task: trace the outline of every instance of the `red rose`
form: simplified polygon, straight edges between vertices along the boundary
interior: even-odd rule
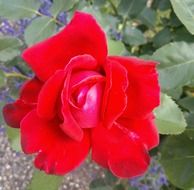
[[[159,104],[159,93],[158,76],[156,70],[156,64],[152,61],[147,61],[133,57],[127,57],[107,56],[107,47],[105,34],[91,15],[79,12],[76,12],[71,22],[61,31],[57,34],[25,50],[22,56],[35,73],[35,77],[25,83],[21,90],[19,99],[14,104],[8,104],[4,107],[3,112],[5,120],[11,127],[21,128],[21,140],[23,151],[28,154],[37,153],[35,160],[35,166],[40,169],[44,170],[48,173],[63,175],[78,166],[86,158],[91,147],[92,153],[92,159],[102,166],[111,170],[115,176],[128,178],[142,174],[147,168],[150,160],[148,151],[157,145],[159,141],[158,133],[153,121],[154,117],[152,113],[153,109]]]

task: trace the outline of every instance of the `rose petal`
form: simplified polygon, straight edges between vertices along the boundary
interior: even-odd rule
[[[70,102],[69,104],[70,96],[70,81],[73,70],[75,73],[76,69],[81,70],[92,70],[96,69],[97,65],[97,63],[95,59],[91,56],[87,55],[83,55],[81,56],[77,56],[72,59],[71,60],[66,67],[65,70],[67,73],[66,78],[64,83],[64,87],[61,95],[62,107],[62,113],[64,122],[60,126],[65,133],[75,140],[80,141],[83,137],[83,133],[81,128],[75,119],[72,115],[70,108]]]
[[[103,100],[102,107],[102,117],[104,121],[104,125],[108,127],[109,128],[113,125],[114,121],[122,114],[125,109],[127,104],[127,100],[126,91],[128,84],[127,71],[123,66],[116,62],[111,60],[110,62],[109,59],[105,68],[106,72],[106,83]]]
[[[52,119],[56,114],[57,105],[56,104],[59,97],[60,99],[62,89],[66,74],[64,70],[58,70],[53,76],[49,78],[44,85],[41,90],[39,94],[37,108],[37,112],[39,116],[39,117],[47,119]]]
[[[3,116],[6,123],[10,126],[14,128],[18,128],[20,127],[20,123],[21,121],[27,113],[31,111],[34,107],[33,105],[26,104],[21,100],[17,100],[16,102],[8,104],[3,107]]]
[[[47,121],[40,119],[37,115],[36,110],[31,111],[23,120],[21,124],[21,139],[23,151],[28,154],[37,152],[38,154],[35,160],[35,166],[40,169],[45,171],[50,174],[54,174],[63,175],[70,171],[79,165],[84,160],[87,155],[89,151],[90,145],[89,133],[85,129],[83,139],[79,142],[72,140],[67,136],[63,132],[60,128],[58,121]]]
[[[104,63],[107,55],[107,50],[105,34],[92,16],[88,14],[80,12],[76,12],[73,18],[69,24],[60,32],[54,36],[51,37],[46,40],[39,43],[25,50],[23,54],[23,58],[29,65],[40,79],[45,81],[52,75],[53,75],[55,71],[59,69],[63,69],[68,62],[69,62],[72,57],[83,54],[89,54],[93,56],[97,61],[100,64]]]
[[[139,136],[132,132],[128,130],[124,130],[119,127],[115,125],[110,129],[103,127],[97,127],[92,130],[92,159],[102,166],[110,169],[116,177],[129,178],[134,177],[140,175],[145,172],[149,164],[149,156],[146,148],[142,142],[139,138]]]
[[[154,116],[152,115],[148,117],[149,118],[133,120],[125,118],[120,118],[117,122],[121,124],[123,126],[127,128],[131,131],[132,131],[137,134],[144,143],[148,149],[149,150],[155,147],[159,144],[159,136],[158,131],[154,123]]]
[[[37,101],[38,95],[41,89],[43,84],[38,78],[35,77],[25,83],[24,84],[22,88],[21,87],[20,95],[20,99],[26,103],[28,104],[32,104],[37,103]]]
[[[73,74],[71,78],[70,84],[71,88],[71,96],[73,101],[70,100],[71,106],[71,110],[73,114],[74,117],[82,129],[83,128],[90,128],[97,127],[99,123],[101,118],[100,117],[101,103],[103,95],[104,87],[105,77],[103,76],[99,73],[94,71],[81,71]]]
[[[153,109],[159,105],[159,96],[160,90],[158,80],[158,75],[156,69],[156,63],[152,61],[148,61],[140,59],[133,57],[128,58],[126,57],[118,57],[114,56],[116,57],[109,57],[110,60],[116,61],[121,64],[126,68],[128,72],[128,76],[129,84],[127,91],[127,95],[128,99],[127,103],[127,107],[123,116],[133,118],[146,117],[147,113],[149,115],[153,110]]]

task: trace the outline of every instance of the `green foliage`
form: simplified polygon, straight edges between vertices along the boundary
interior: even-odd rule
[[[161,97],[161,103],[159,107],[155,110],[156,122],[160,135],[161,134],[171,135],[170,134],[176,135],[181,133],[185,130],[186,124],[183,114],[177,105],[170,97],[165,94],[162,94]]]
[[[112,190],[112,187],[111,186],[107,184],[105,180],[101,178],[98,178],[94,180],[90,183],[90,190]]]
[[[132,18],[137,17],[142,10],[143,10],[146,5],[146,0],[130,0],[132,1],[125,0],[121,0],[119,5],[118,8],[118,12],[126,17],[128,16]]]
[[[60,176],[48,175],[43,172],[36,170],[35,170],[32,180],[27,189],[28,190],[57,190],[59,186],[62,181],[63,177]]]
[[[11,37],[1,37],[0,35],[0,61],[4,62],[12,60],[14,58],[20,54],[20,50],[19,48],[21,47],[22,43],[19,39]]]
[[[62,11],[68,11],[73,8],[73,7],[77,2],[78,4],[78,0],[66,0],[64,4],[64,0],[54,0],[53,3],[51,10],[52,15],[55,17]]]
[[[123,34],[123,40],[126,44],[133,45],[141,45],[146,43],[146,39],[141,31],[141,30],[138,29],[133,27],[128,26],[125,30]]]
[[[56,25],[53,19],[52,19],[48,17],[39,17],[32,21],[32,22],[27,28],[24,35],[25,41],[28,45],[31,45],[44,39],[50,36],[56,32]]]
[[[194,5],[193,0],[170,0],[172,4],[174,10],[176,14],[181,21],[186,27],[191,34],[194,34]]]
[[[109,39],[108,40],[108,54],[111,55],[121,55],[125,50],[125,48],[122,42],[121,41],[117,41]]]
[[[5,76],[4,72],[0,70],[0,88],[4,86],[6,82]]]
[[[194,78],[194,56],[193,51],[194,45],[193,43],[189,44],[185,42],[175,42],[166,45],[160,48],[154,53],[152,58],[157,61],[160,62],[159,67],[160,83],[163,91],[167,92],[166,91],[174,89],[179,87],[183,87],[184,85],[188,85]]]
[[[184,133],[183,135],[177,136],[171,136],[167,137],[167,138],[163,144],[161,154],[162,152],[162,157],[161,162],[170,181],[175,185],[181,188],[186,189],[190,189],[194,187],[194,158],[194,150],[193,146],[194,144],[194,140],[190,138],[188,138]],[[193,131],[190,131],[190,133],[194,133],[194,129]]]
[[[7,133],[8,139],[13,150],[18,151],[22,152],[21,151],[20,138],[20,131],[19,129],[15,129],[10,127],[6,127],[6,131]]]
[[[40,1],[38,0],[0,0],[0,16],[15,20],[16,19],[24,18],[26,17],[30,17],[38,13],[37,9],[38,9],[40,5]]]
[[[194,136],[194,52],[194,0],[155,0],[151,1],[143,0],[85,0],[81,1],[75,0],[54,0],[50,9],[50,15],[39,12],[40,0],[0,0],[0,18],[12,19],[11,20],[14,27],[14,20],[26,18],[31,19],[30,23],[24,31],[24,36],[16,37],[0,36],[0,65],[9,69],[13,66],[17,68],[17,72],[7,71],[0,71],[0,89],[9,88],[10,96],[15,99],[18,95],[18,88],[16,83],[28,78],[29,70],[24,67],[20,57],[20,54],[25,45],[30,46],[35,43],[47,38],[57,32],[64,25],[58,18],[61,12],[66,14],[68,22],[76,10],[88,12],[94,16],[107,34],[109,55],[132,55],[152,59],[161,63],[158,66],[159,78],[162,92],[161,97],[161,105],[155,110],[156,122],[160,134],[162,134],[161,143],[157,151],[162,154],[162,163],[171,182],[180,188],[190,189],[194,188],[193,179],[194,177],[192,172],[194,163],[194,153],[192,148]],[[105,178],[99,178],[94,180],[90,185],[90,190],[128,190],[137,189],[134,187],[129,187],[129,184],[117,179],[109,173],[106,173]],[[33,178],[32,182],[29,186],[29,190],[54,190],[58,188],[62,178],[54,176],[49,176],[41,172],[36,171]],[[19,140],[20,142],[19,130],[10,128],[7,128],[7,134],[13,148],[20,151]],[[0,108],[4,104],[5,100],[0,101]],[[3,26],[0,19],[0,27]]]

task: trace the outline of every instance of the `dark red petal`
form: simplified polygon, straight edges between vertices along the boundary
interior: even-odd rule
[[[48,119],[52,119],[55,116],[56,112],[56,104],[59,97],[60,99],[62,89],[63,87],[64,80],[66,75],[64,70],[58,70],[53,76],[49,78],[44,85],[41,90],[39,94],[37,108],[37,112],[39,116],[40,117]]]
[[[38,95],[40,91],[43,84],[38,78],[34,77],[34,78],[26,82],[21,89],[20,94],[20,99],[26,103],[28,104],[32,104],[37,103],[37,101]]]
[[[78,142],[71,139],[63,133],[59,126],[59,121],[47,121],[40,119],[37,115],[36,110],[31,111],[22,121],[21,126],[21,139],[23,151],[28,154],[37,152],[38,154],[35,160],[35,166],[40,169],[50,174],[56,174],[63,175],[70,171],[79,165],[86,157],[88,153],[90,148],[90,144],[89,133],[84,129],[84,136],[82,141]]]
[[[158,106],[159,104],[159,96],[160,90],[158,80],[158,74],[156,70],[156,63],[152,61],[148,61],[140,59],[133,57],[128,58],[124,57],[109,57],[110,60],[116,61],[125,67],[128,72],[128,76],[129,84],[127,91],[128,101],[127,107],[123,116],[128,117],[134,118],[145,117],[145,115],[150,114],[154,108]]]
[[[127,128],[131,131],[132,131],[138,135],[142,142],[144,142],[144,143],[148,150],[149,150],[155,147],[159,144],[159,136],[158,131],[154,123],[154,118],[152,115],[148,117],[149,118],[133,120],[125,118],[120,118],[118,121],[121,125]]]
[[[29,65],[40,79],[45,81],[52,75],[53,75],[55,71],[59,69],[63,69],[68,62],[69,62],[72,57],[79,55],[86,54],[90,54],[96,59],[99,64],[101,64],[105,61],[107,54],[107,50],[105,34],[92,16],[88,14],[80,12],[76,12],[71,22],[60,32],[54,36],[51,37],[46,40],[39,43],[25,50],[23,54],[23,58]]]
[[[61,95],[62,107],[62,113],[64,122],[60,126],[65,133],[75,140],[80,141],[83,137],[83,133],[81,128],[73,116],[71,112],[70,105],[70,81],[73,70],[74,71],[79,70],[77,71],[84,70],[92,70],[96,69],[97,65],[97,64],[96,60],[92,57],[88,55],[80,55],[82,56],[77,56],[72,59],[71,60],[68,64],[65,69],[66,74],[67,72],[66,78],[64,83],[64,87]]]
[[[107,63],[105,67],[106,73],[106,84],[104,93],[104,97],[102,105],[102,115],[104,123],[104,125],[108,127],[109,128],[113,125],[114,121],[122,114],[125,109],[127,104],[127,100],[126,91],[128,84],[127,71],[122,65],[117,62],[110,60],[112,61],[107,61]]]
[[[138,135],[131,131],[127,130],[123,130],[123,128],[118,125],[114,125],[110,130],[104,127],[97,127],[92,130],[92,159],[104,167],[108,168],[112,171],[114,175],[124,178],[129,178],[134,177],[140,175],[145,172],[149,164],[149,156],[146,148],[141,140]]]
[[[25,115],[33,109],[33,106],[28,104],[26,104],[21,100],[17,100],[16,102],[5,105],[3,109],[3,114],[5,122],[10,126],[15,128],[19,128],[20,127],[20,123],[22,119],[23,119]]]

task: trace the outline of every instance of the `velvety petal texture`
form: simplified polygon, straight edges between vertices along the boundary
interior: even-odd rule
[[[3,111],[3,115],[5,120],[8,125],[15,128],[19,128],[20,127],[20,123],[24,116],[36,106],[38,95],[42,86],[42,82],[35,77],[35,78],[32,79],[28,81],[22,86],[19,99],[14,102],[15,103],[10,103],[4,106]]]
[[[59,33],[54,36],[29,48],[25,50],[22,56],[24,60],[25,60],[40,79],[45,81],[59,69],[63,69],[68,62],[69,62],[72,57],[83,54],[89,54],[93,56],[97,60],[99,64],[103,64],[106,60],[107,52],[106,38],[104,33],[100,27],[92,16],[86,13],[76,12],[73,18],[69,24]]]
[[[92,16],[86,13],[80,12],[76,12],[68,25],[57,34],[49,38],[30,47],[23,52],[22,57],[32,69],[35,73],[35,77],[25,83],[20,91],[19,97],[15,102],[5,105],[3,109],[3,113],[6,123],[12,127],[20,128],[22,149],[27,154],[36,154],[34,162],[35,166],[49,174],[63,175],[80,165],[87,156],[91,149],[92,155],[92,159],[100,165],[110,170],[115,176],[123,178],[129,178],[143,174],[147,169],[149,165],[150,159],[148,151],[155,147],[159,144],[159,136],[154,121],[153,109],[159,105],[159,99],[160,89],[158,83],[158,75],[156,69],[156,63],[152,61],[147,61],[133,57],[129,57],[107,56],[107,47],[105,34]]]
[[[110,60],[116,61],[122,65],[127,69],[128,73],[128,77],[129,83],[127,91],[127,95],[128,99],[127,107],[124,114],[126,117],[133,118],[137,118],[144,117],[147,115],[149,115],[152,110],[159,105],[159,94],[160,92],[158,80],[158,75],[156,71],[156,62],[150,61],[145,60],[134,57],[118,57],[114,56],[116,57],[109,57]]]
[[[87,155],[89,151],[90,146],[90,142],[89,133],[86,131],[84,131],[84,135],[81,142],[78,142],[73,140],[63,133],[59,126],[58,121],[53,120],[52,122],[41,119],[37,116],[36,110],[33,110],[24,118],[21,124],[21,139],[22,147],[25,153],[38,153],[38,154],[35,160],[35,164],[38,168],[47,172],[51,174],[57,174],[62,175],[70,171],[80,164],[84,160]]]

